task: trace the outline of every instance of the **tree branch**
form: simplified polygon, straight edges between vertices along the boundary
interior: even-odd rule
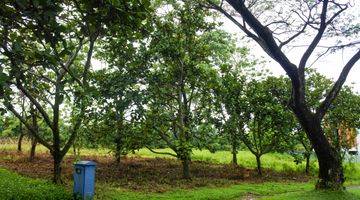
[[[41,114],[43,116],[44,120],[49,127],[53,130],[52,122],[49,116],[42,106],[40,104],[30,93],[30,92],[23,87],[19,79],[17,79],[15,84],[19,90],[23,92],[28,99],[34,104]]]
[[[263,43],[263,45],[259,44],[265,51],[268,55],[278,62],[286,72],[295,84],[298,78],[298,74],[297,67],[289,61],[289,60],[286,56],[281,50],[277,44],[273,36],[271,31],[267,27],[263,26],[259,20],[253,15],[249,9],[245,7],[244,1],[232,0],[226,0],[242,17],[247,24],[251,27],[261,40]]]
[[[260,38],[258,37],[250,31],[244,26],[239,22],[232,16],[223,9],[222,7],[223,1],[219,7],[216,3],[215,3],[210,0],[208,0],[208,2],[211,6],[210,8],[218,11],[225,15],[225,16],[237,26],[249,37],[253,39],[257,42],[259,43],[260,42]]]
[[[157,154],[168,155],[175,157],[179,157],[177,155],[172,153],[166,152],[158,152],[154,150],[147,146],[145,146],[147,149],[153,153]]]
[[[5,107],[9,110],[20,120],[22,124],[24,124],[29,131],[30,131],[31,135],[37,139],[37,141],[43,145],[51,151],[53,150],[52,145],[51,145],[40,137],[31,125],[29,125],[23,117],[15,110],[13,106],[10,102],[8,98],[5,97],[4,99],[4,103]]]
[[[322,119],[329,108],[331,104],[336,97],[340,91],[342,86],[346,80],[347,77],[350,71],[355,64],[360,58],[360,50],[359,48],[358,52],[353,55],[351,59],[347,62],[339,76],[337,81],[335,83],[332,88],[327,95],[325,99],[320,105],[316,111],[316,116],[319,118],[317,119]]]
[[[321,18],[320,27],[317,34],[316,35],[312,41],[309,46],[306,50],[301,59],[299,65],[299,72],[300,78],[303,83],[305,82],[305,67],[308,60],[311,55],[320,41],[325,31],[327,25],[326,22],[326,15],[328,7],[327,8],[328,2],[328,0],[323,0],[322,13],[321,11],[320,18]]]

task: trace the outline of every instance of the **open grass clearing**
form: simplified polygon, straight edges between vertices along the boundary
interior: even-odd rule
[[[263,161],[266,175],[262,178],[256,175],[254,159],[250,153],[246,151],[239,152],[238,159],[241,166],[237,167],[230,166],[231,152],[221,151],[214,153],[207,151],[194,150],[191,167],[193,179],[189,181],[181,179],[181,167],[180,162],[170,157],[152,153],[146,149],[142,149],[122,159],[122,164],[120,168],[114,167],[113,158],[107,149],[96,151],[92,149],[83,149],[81,159],[94,160],[98,163],[96,189],[96,199],[229,199],[302,199],[306,200],[319,199],[360,199],[359,176],[359,164],[346,165],[347,185],[352,185],[347,192],[323,192],[313,190],[314,186],[315,176],[304,176],[301,166],[294,163],[290,155],[277,153],[265,155]],[[24,143],[24,153],[18,153],[14,144],[0,145],[0,166],[9,170],[14,171],[26,177],[45,179],[41,180],[26,178],[19,178],[26,181],[16,181],[5,185],[13,185],[13,189],[4,187],[2,193],[6,190],[13,191],[15,187],[20,187],[24,184],[30,185],[27,181],[34,181],[40,191],[46,191],[50,194],[53,185],[47,180],[51,180],[52,161],[46,149],[39,146],[35,161],[30,163],[27,158],[28,143]],[[70,152],[66,157],[63,167],[65,185],[61,187],[62,195],[70,195],[72,186],[72,166],[76,158]],[[31,195],[42,194],[36,190]],[[314,163],[313,174],[317,168]],[[169,149],[161,149],[160,151],[169,151]],[[0,180],[6,176],[1,175]]]
[[[231,185],[224,187],[207,187],[188,189],[178,189],[166,192],[148,192],[134,191],[116,187],[108,183],[98,183],[96,186],[96,194],[95,199],[104,200],[156,200],[160,199],[175,200],[206,200],[210,199],[217,200],[239,200],[248,199],[271,200],[315,200],[319,199],[334,200],[354,200],[360,198],[360,190],[356,188],[341,192],[331,192],[317,191],[313,190],[313,183],[299,183],[291,182],[276,182],[254,183],[244,183]],[[1,199],[5,200],[16,199],[16,200],[35,199],[39,200],[46,199],[71,199],[71,185],[66,186],[57,186],[47,181],[28,178],[19,175],[4,169],[0,169],[0,193]]]

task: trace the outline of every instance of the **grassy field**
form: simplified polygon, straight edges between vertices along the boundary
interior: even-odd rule
[[[346,184],[350,186],[348,190],[344,192],[327,192],[317,191],[313,190],[315,178],[308,182],[303,182],[291,181],[251,183],[247,182],[231,184],[208,186],[202,186],[185,189],[179,188],[167,189],[163,192],[136,191],[130,189],[126,189],[114,183],[97,182],[96,187],[96,199],[130,199],[142,199],[146,200],[157,199],[215,199],[260,199],[283,200],[307,200],[324,199],[328,200],[349,199],[360,199],[360,168],[359,164],[347,164],[345,167],[345,173],[348,178]],[[4,169],[0,169],[0,199],[67,199],[71,197],[71,182],[65,186],[56,186],[47,181],[27,178]],[[290,155],[277,153],[270,153],[262,157],[263,167],[265,168],[281,172],[288,171],[301,173],[304,169],[304,164],[296,165]],[[211,153],[205,150],[193,150],[192,160],[203,161],[210,163],[227,164],[231,162],[231,156],[230,152],[224,151],[219,151],[215,153]],[[252,154],[247,151],[240,151],[238,155],[238,163],[242,166],[248,168],[255,168],[255,160]],[[140,157],[155,158],[160,157],[171,158],[170,156],[155,154],[146,149],[142,149],[127,157]],[[85,156],[100,156],[109,155],[109,149],[84,149],[80,153]],[[0,145],[0,151],[15,151],[17,145],[10,143]],[[311,164],[313,174],[317,169],[317,165],[314,157]],[[36,151],[44,153],[48,151],[43,147],[40,145]],[[24,143],[23,148],[25,150],[29,149],[29,143]],[[171,151],[168,149],[163,149],[157,151]],[[70,150],[69,155],[73,154]]]
[[[306,184],[302,183],[275,183],[267,182],[269,183],[255,184],[241,184],[223,188],[204,188],[193,190],[181,190],[157,194],[144,194],[118,190],[114,190],[108,193],[109,196],[102,196],[106,199],[129,200],[131,199],[148,200],[166,199],[171,200],[186,200],[191,199],[202,200],[206,200],[210,199],[215,200],[224,200],[247,199],[274,200],[356,200],[360,199],[360,190],[352,189],[342,192],[333,192],[317,191],[313,190],[313,184],[307,183]]]
[[[261,158],[262,162],[262,167],[274,170],[275,171],[304,171],[305,167],[305,163],[297,165],[292,161],[294,160],[291,156],[287,154],[274,153],[270,153],[265,155]],[[212,153],[207,150],[193,150],[192,160],[203,161],[212,163],[227,164],[231,162],[232,156],[229,151],[219,151]],[[238,159],[238,164],[243,167],[250,168],[256,168],[256,163],[255,156],[248,151],[239,151],[237,155]],[[152,158],[157,157],[164,157],[173,158],[170,156],[157,154],[153,153],[146,149],[142,149],[135,152],[136,153],[129,156],[137,155],[143,157],[148,157]],[[314,169],[318,166],[313,158],[311,162],[311,167]],[[173,152],[169,149],[162,149],[156,151],[163,152]]]
[[[313,183],[280,182],[265,182],[267,183],[255,184],[246,183],[234,185],[227,187],[206,187],[194,189],[182,190],[177,190],[161,193],[145,193],[125,190],[106,184],[97,185],[96,195],[95,199],[104,200],[110,199],[119,200],[156,200],[160,199],[175,200],[187,200],[191,199],[202,200],[209,200],[207,199],[220,200],[247,199],[276,200],[315,200],[319,199],[330,200],[351,200],[360,199],[360,189],[352,189],[342,192],[325,192],[313,190]],[[24,199],[34,199],[38,200],[47,199],[71,199],[71,194],[70,189],[63,186],[56,186],[51,183],[41,180],[29,179],[8,171],[4,169],[0,169],[0,197],[5,200],[16,199],[20,200]]]

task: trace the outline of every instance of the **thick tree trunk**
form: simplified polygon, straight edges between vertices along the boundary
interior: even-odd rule
[[[323,189],[342,190],[344,181],[345,181],[343,173],[342,165],[340,156],[336,152],[331,146],[328,140],[325,135],[321,126],[321,120],[317,119],[316,116],[302,115],[297,115],[299,120],[312,144],[318,159],[319,169],[319,173],[318,175],[319,179],[316,185],[316,189]]]
[[[305,155],[306,163],[305,172],[308,176],[309,173],[310,167],[310,156],[311,154],[310,153],[306,153]]]
[[[53,176],[53,182],[56,184],[60,184],[62,183],[61,174],[62,169],[61,167],[62,159],[60,155],[61,154],[55,153],[54,152],[53,159],[53,163],[54,167]]]
[[[260,156],[256,155],[257,169],[258,175],[261,176],[262,176],[261,159],[261,156],[259,155]]]
[[[31,142],[31,146],[29,160],[31,162],[34,160],[36,151],[37,142],[36,138],[32,138]]]
[[[338,190],[339,189],[343,189],[343,184],[345,180],[344,178],[343,171],[340,160],[333,155],[329,154],[331,155],[320,156],[320,159],[318,155],[319,169],[319,180],[316,186],[317,189],[334,189]]]
[[[184,158],[182,161],[183,175],[183,179],[189,179],[191,178],[190,174],[190,170],[189,165],[190,161],[188,157]]]

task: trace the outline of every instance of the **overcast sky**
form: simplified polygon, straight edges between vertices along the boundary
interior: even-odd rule
[[[340,73],[343,67],[346,63],[355,53],[355,49],[340,51],[321,58],[318,62],[315,63],[312,67],[317,69],[317,71],[328,77],[336,80]],[[270,63],[266,66],[276,75],[285,75],[284,70],[280,66],[280,65],[271,59],[256,43],[252,41],[251,44],[247,43],[245,44],[252,49],[251,53],[255,56],[259,58],[263,58]],[[349,75],[345,84],[349,84],[353,83],[354,89],[360,93],[360,61],[358,61],[352,69]],[[226,31],[230,33],[241,37],[245,34],[235,25],[231,21],[224,17],[222,21],[224,22],[223,26]],[[286,53],[288,57],[294,64],[298,64],[301,57],[306,48],[296,48],[291,51]],[[360,0],[355,6],[351,8],[351,11],[359,13],[360,7]],[[308,41],[304,41],[304,45],[310,44],[311,41],[310,37]],[[322,41],[322,45],[326,45],[328,43],[326,41]],[[242,42],[240,41],[238,46],[243,46]],[[356,22],[360,22],[359,17]]]

